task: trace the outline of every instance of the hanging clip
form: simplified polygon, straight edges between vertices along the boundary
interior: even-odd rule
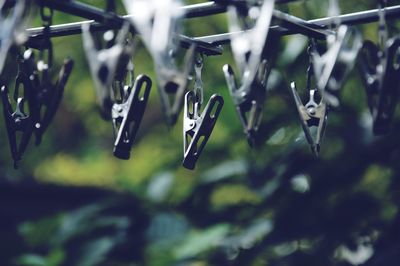
[[[34,83],[37,106],[38,109],[36,113],[37,117],[35,123],[36,146],[40,144],[44,133],[52,121],[62,100],[64,92],[65,86],[72,71],[73,65],[73,60],[69,58],[65,59],[59,73],[57,81],[53,83],[51,75],[51,69],[53,66],[53,48],[50,37],[50,27],[52,20],[53,11],[51,8],[48,15],[46,15],[45,7],[41,7],[41,14],[44,27],[44,38],[41,45],[39,53],[39,59],[37,63],[36,71],[33,82]]]
[[[106,119],[109,119],[111,115],[111,111],[113,103],[112,86],[116,73],[125,69],[130,59],[132,48],[131,46],[126,44],[126,40],[129,33],[130,27],[129,23],[125,23],[116,37],[115,42],[111,47],[98,50],[95,45],[93,38],[90,32],[90,24],[82,24],[82,32],[84,48],[87,59],[94,83],[98,102],[102,116]],[[109,31],[104,34],[104,37],[109,44],[113,36],[113,32]]]
[[[350,28],[344,25],[340,25],[335,36],[331,35],[327,37],[327,50],[323,55],[319,55],[316,50],[312,53],[314,64],[314,72],[318,79],[317,86],[319,90],[324,95],[324,99],[330,106],[335,107],[339,106],[339,101],[338,96],[339,92],[347,78],[348,75],[353,68],[362,45],[362,37],[360,33],[353,28]]]
[[[324,99],[330,106],[335,107],[339,106],[339,92],[347,78],[348,75],[353,68],[362,45],[362,37],[359,31],[356,30],[345,25],[340,25],[341,22],[339,17],[340,9],[338,4],[338,0],[330,0],[328,14],[333,17],[331,27],[336,29],[336,34],[334,34],[327,36],[327,51],[321,55],[315,50],[311,52],[314,68],[314,73],[318,80],[317,87],[323,96]]]
[[[231,6],[228,7],[228,14],[230,29],[232,33],[231,45],[235,60],[241,72],[241,83],[240,87],[237,86],[234,72],[231,66],[225,65],[223,69],[229,90],[232,97],[248,140],[250,146],[254,146],[258,129],[261,122],[263,107],[266,96],[266,87],[271,68],[265,54],[269,27],[273,13],[274,1],[265,0],[259,10],[255,25],[251,31],[245,31],[239,26],[240,18],[245,21],[245,18],[240,16],[238,8]],[[254,9],[259,7],[250,7]]]
[[[152,84],[151,79],[145,75],[138,75],[132,89],[132,85],[125,85],[123,90],[121,103],[114,103],[112,109],[112,119],[115,139],[114,150],[114,155],[118,158],[126,160],[130,158],[130,152],[138,130],[147,104]]]
[[[213,94],[202,112],[201,111],[201,106],[203,102],[203,87],[201,79],[201,70],[203,66],[202,60],[195,63],[195,90],[187,92],[185,96],[183,137],[184,141],[184,154],[183,165],[185,168],[193,170],[213,130],[223,106],[224,102],[223,98],[217,94]]]
[[[14,43],[18,45],[23,43],[26,41],[27,37],[23,30],[24,22],[25,22],[24,17],[29,9],[29,1],[25,0],[18,0],[15,4],[11,12],[6,11],[6,5],[7,1],[0,1],[0,23],[1,27],[0,36],[0,74],[2,72],[7,55],[9,50]]]
[[[361,73],[361,78],[367,94],[369,108],[373,118],[373,133],[376,135],[381,135],[389,132],[391,124],[397,104],[400,87],[400,64],[398,57],[400,54],[400,37],[395,37],[387,40],[387,32],[385,24],[383,11],[381,7],[380,12],[382,19],[379,28],[379,37],[381,49],[371,41],[365,41],[361,51],[359,68]]]
[[[310,97],[308,103],[304,106],[299,95],[297,91],[295,82],[291,82],[291,88],[292,92],[299,115],[301,123],[306,139],[309,144],[314,155],[318,157],[320,149],[320,145],[325,132],[326,125],[327,121],[328,109],[327,105],[322,96],[320,102],[321,103],[316,103],[315,97],[318,90],[316,89],[310,89],[312,86],[312,79],[314,76],[314,70],[312,56],[314,45],[313,41],[307,50],[310,58],[310,63],[307,72],[307,80],[306,87],[309,92]],[[317,130],[315,134],[312,134],[310,128],[312,127],[317,127]]]
[[[158,88],[160,95],[163,112],[166,117],[167,124],[171,126],[175,124],[182,108],[184,95],[187,88],[189,75],[193,67],[196,46],[192,44],[186,54],[183,65],[180,71],[176,65],[174,55],[178,49],[176,36],[180,29],[180,20],[184,14],[183,11],[181,1],[177,0],[165,0],[161,1],[155,0],[124,0],[123,2],[129,14],[131,14],[131,21],[136,29],[140,34],[145,45],[154,60],[158,82]]]
[[[310,90],[310,98],[309,102],[304,106],[297,92],[295,82],[292,82],[291,85],[292,92],[299,114],[301,122],[302,127],[305,134],[306,139],[309,144],[314,155],[317,156],[319,155],[320,147],[321,142],[325,131],[327,119],[327,105],[322,98],[318,105],[315,101],[315,94],[318,90]],[[310,129],[310,127],[317,127],[317,131],[315,137],[312,136]]]
[[[14,96],[14,101],[17,103],[14,111],[8,95],[8,89],[6,86],[2,86],[1,90],[1,94],[3,105],[3,112],[5,120],[11,154],[14,161],[14,168],[18,169],[18,163],[22,158],[22,156],[28,145],[34,129],[34,121],[36,106],[34,95],[34,89],[32,85],[31,78],[34,74],[34,57],[31,50],[27,50],[23,56],[18,56],[18,73],[15,81]],[[22,86],[23,93],[20,97],[20,90]],[[29,112],[26,112],[25,107],[27,104]],[[19,140],[17,134],[17,133],[21,133]]]

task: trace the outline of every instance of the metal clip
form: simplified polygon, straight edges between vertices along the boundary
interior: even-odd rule
[[[14,161],[14,168],[18,169],[18,162],[22,159],[22,155],[25,151],[28,145],[34,129],[35,115],[36,105],[34,95],[34,89],[32,85],[31,80],[34,70],[32,67],[34,63],[33,53],[29,50],[23,56],[18,58],[18,72],[15,83],[14,94],[14,99],[17,104],[14,111],[8,95],[8,89],[6,86],[2,86],[1,90],[1,94],[3,105],[3,112],[5,120],[11,154]],[[19,95],[21,85],[23,90],[23,96]],[[25,104],[27,104],[29,112],[25,112]],[[21,136],[18,141],[17,133],[20,132]]]
[[[238,88],[233,70],[230,65],[225,65],[223,69],[229,90],[239,116],[250,146],[254,147],[257,132],[262,119],[263,105],[266,98],[266,83],[269,75],[270,69],[267,64],[267,60],[263,60],[261,63],[256,76],[251,85],[247,86],[243,85]]]
[[[256,133],[261,122],[263,107],[266,96],[266,86],[270,71],[270,66],[265,54],[269,27],[273,13],[274,1],[265,0],[260,8],[255,6],[249,8],[258,8],[258,17],[254,18],[255,24],[251,31],[244,31],[240,24],[240,20],[246,19],[240,11],[238,7],[228,6],[229,29],[232,34],[231,44],[236,63],[240,69],[241,75],[241,83],[240,87],[237,86],[235,76],[233,70],[229,65],[225,65],[223,69],[229,90],[234,102],[250,146],[254,146],[256,139]]]
[[[151,79],[145,75],[139,75],[136,80],[132,88],[129,86],[124,86],[124,90],[122,103],[114,103],[112,107],[112,119],[115,138],[114,150],[113,154],[118,158],[126,160],[130,158],[130,152],[144,113],[148,100],[152,84]]]
[[[187,92],[185,96],[183,129],[184,149],[184,154],[183,165],[185,168],[193,170],[212,132],[223,106],[224,102],[223,98],[217,94],[213,94],[202,112],[201,111],[201,106],[203,102],[203,87],[201,79],[201,70],[203,65],[202,60],[196,63],[195,68],[195,83],[194,90]]]
[[[360,62],[360,70],[363,83],[367,95],[369,108],[373,117],[373,133],[376,135],[380,135],[388,133],[394,113],[396,108],[400,86],[400,63],[397,57],[400,53],[400,38],[392,38],[387,41],[382,52],[375,44],[370,41],[365,41],[361,51]]]
[[[327,50],[323,55],[319,55],[316,51],[312,52],[312,56],[314,64],[314,73],[318,78],[317,87],[323,96],[325,101],[331,106],[335,107],[339,106],[338,94],[354,65],[359,52],[362,46],[362,36],[357,30],[348,27],[344,25],[340,25],[337,30],[336,36],[332,35],[327,37]]]
[[[291,85],[292,92],[299,114],[302,127],[305,134],[306,139],[309,144],[314,155],[317,156],[319,155],[320,147],[321,142],[325,131],[327,120],[328,109],[323,97],[318,105],[315,101],[315,94],[318,90],[310,90],[310,99],[306,105],[303,105],[302,101],[297,92],[295,82],[292,82]],[[313,137],[310,130],[310,127],[317,127],[317,131],[315,136]]]
[[[7,55],[9,50],[13,44],[21,44],[26,41],[27,37],[23,30],[24,18],[25,13],[29,10],[29,1],[24,0],[20,0],[15,3],[12,12],[3,12],[5,8],[7,1],[1,1],[0,6],[0,23],[1,27],[0,36],[0,74],[2,72]]]
[[[101,113],[105,119],[109,119],[111,116],[111,111],[113,103],[112,86],[116,73],[123,69],[125,69],[130,59],[132,51],[132,47],[126,44],[126,39],[130,29],[129,23],[125,23],[116,38],[114,45],[108,48],[98,50],[95,46],[95,43],[90,32],[90,24],[82,24],[82,31],[84,48],[87,59],[95,86],[97,96],[97,100],[100,107]]]

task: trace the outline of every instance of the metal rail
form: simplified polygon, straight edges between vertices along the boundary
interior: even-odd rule
[[[124,22],[132,16],[130,15],[120,16],[111,12],[106,12],[102,9],[75,1],[43,0],[37,0],[39,4],[47,6],[56,10],[78,16],[90,20],[51,26],[50,36],[54,37],[65,36],[80,34],[82,25],[86,23],[92,24],[91,28],[93,31],[100,30],[115,29],[121,27]],[[339,18],[342,24],[353,25],[375,22],[379,20],[378,9],[363,11],[340,15],[339,17],[326,17],[307,21],[297,17],[275,10],[273,16],[281,23],[270,27],[272,33],[280,35],[302,34],[317,39],[323,39],[333,32],[327,29],[335,20]],[[179,35],[178,37],[182,47],[189,48],[191,43],[196,43],[199,51],[207,55],[218,55],[222,53],[222,48],[217,46],[230,42],[231,33],[224,33],[220,34],[198,37],[190,37]],[[185,18],[192,18],[213,15],[222,13],[226,11],[226,4],[222,1],[211,1],[203,3],[192,5],[182,7],[185,13]],[[386,19],[391,19],[400,18],[400,5],[385,7],[385,13]],[[43,27],[27,29],[30,39],[30,44],[34,45],[35,41],[40,40],[43,33]],[[286,3],[295,1],[297,0],[281,0],[276,3]]]
[[[379,19],[379,9],[370,10],[340,15],[339,18],[342,24],[349,25],[367,24],[368,23],[377,22]],[[193,38],[193,39],[216,45],[221,45],[229,43],[230,39],[231,33],[223,33],[220,34],[198,37]],[[311,25],[316,25],[322,27],[319,29],[325,29],[338,17],[326,17],[305,21]],[[270,30],[274,33],[282,36],[296,34],[300,33],[298,29],[288,29],[281,26],[275,25],[276,26],[271,26]],[[388,20],[393,19],[400,18],[400,4],[395,6],[387,7],[385,9],[385,18]]]

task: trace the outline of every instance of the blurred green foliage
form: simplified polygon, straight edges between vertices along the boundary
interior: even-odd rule
[[[0,245],[0,265],[49,266],[72,265],[107,265],[111,266],[136,265],[188,265],[195,266],[218,265],[398,265],[400,241],[398,234],[400,185],[398,180],[400,152],[398,111],[392,134],[382,137],[373,137],[371,133],[371,119],[366,103],[366,98],[356,68],[341,93],[342,106],[330,113],[327,130],[319,159],[313,158],[301,129],[296,108],[287,84],[296,80],[302,96],[306,98],[305,83],[308,58],[305,51],[308,40],[300,34],[281,38],[276,52],[278,56],[268,86],[268,97],[264,111],[261,140],[253,151],[248,147],[221,70],[224,64],[233,62],[229,47],[225,46],[223,56],[205,58],[203,81],[207,97],[216,92],[224,96],[225,107],[195,171],[182,169],[182,120],[169,130],[164,123],[156,85],[152,87],[151,98],[129,161],[120,161],[112,156],[112,123],[101,120],[97,109],[93,86],[83,50],[80,36],[54,38],[56,70],[64,57],[69,56],[76,61],[61,107],[41,146],[30,146],[18,171],[13,170],[4,127],[0,128],[2,134],[0,160],[3,183],[17,183],[14,193],[0,193],[0,219],[8,225],[1,228],[4,240]],[[226,32],[226,15],[186,20],[184,33],[190,37]],[[276,7],[291,14],[308,19],[326,16],[328,1],[309,0]],[[140,43],[134,55],[135,71],[155,77],[151,58]],[[376,1],[353,1],[339,1],[343,13],[376,8]],[[358,26],[366,39],[377,40],[377,24]],[[25,193],[20,184],[37,189],[32,182],[51,188],[41,195]],[[65,23],[80,20],[56,11],[54,23]],[[107,191],[101,198],[83,201],[78,200],[92,191]],[[10,68],[5,69],[3,76],[8,78],[16,73],[10,57]],[[93,0],[83,2],[103,8],[101,4]],[[118,9],[122,15],[125,11],[120,3]],[[41,25],[37,17],[32,25]],[[70,187],[78,189],[68,194]],[[194,4],[203,1],[187,1]]]

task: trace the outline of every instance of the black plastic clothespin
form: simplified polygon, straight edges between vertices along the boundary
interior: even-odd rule
[[[307,83],[306,87],[309,92],[310,98],[307,104],[303,105],[302,101],[297,91],[295,82],[291,82],[291,88],[292,92],[299,115],[302,127],[305,134],[306,139],[309,144],[314,155],[318,157],[320,149],[321,142],[326,128],[328,111],[328,107],[322,96],[320,101],[318,104],[315,99],[316,93],[319,93],[317,89],[311,89],[311,79],[313,75],[313,63],[310,55],[311,62],[307,71]],[[318,127],[314,137],[310,129],[312,127]],[[310,52],[310,47],[308,48],[309,52]]]
[[[160,95],[163,112],[166,118],[167,125],[171,126],[175,124],[181,111],[190,73],[193,67],[196,45],[191,45],[187,52],[181,69],[178,69],[175,60],[175,54],[178,48],[177,41],[177,34],[180,29],[180,22],[183,16],[182,4],[180,0],[146,1],[148,0],[123,0],[124,4],[129,14],[133,15],[130,18],[135,28],[140,34],[143,41],[151,55],[155,64],[158,84],[158,88]],[[141,11],[146,10],[146,12]]]
[[[391,124],[397,104],[400,87],[400,60],[397,58],[400,53],[400,37],[395,37],[388,39],[386,26],[384,6],[386,1],[381,1],[379,12],[380,16],[378,33],[379,37],[378,45],[368,40],[364,42],[361,52],[359,63],[359,69],[361,74],[361,78],[367,94],[369,108],[373,118],[373,133],[376,135],[381,135],[389,132]]]
[[[315,50],[312,53],[314,69],[314,73],[318,80],[317,85],[318,89],[324,97],[324,99],[330,106],[335,107],[339,106],[339,101],[338,96],[339,92],[347,78],[348,75],[353,68],[362,45],[362,35],[355,29],[344,25],[340,25],[339,12],[339,8],[336,0],[330,0],[330,5],[329,12],[334,16],[332,20],[333,27],[336,28],[336,34],[327,36],[327,49],[325,53],[321,55]]]
[[[34,130],[36,104],[35,100],[34,89],[32,82],[32,77],[34,74],[34,56],[31,50],[26,50],[23,56],[19,55],[17,59],[18,63],[18,73],[15,82],[14,92],[15,110],[13,108],[8,95],[8,89],[6,86],[2,86],[1,90],[1,94],[3,105],[3,111],[7,132],[11,154],[14,161],[14,168],[18,169],[18,163],[22,158],[22,156],[28,145],[32,134]],[[27,105],[28,110],[24,109]],[[23,92],[21,95],[21,88]]]
[[[231,41],[232,50],[237,64],[241,72],[241,83],[239,87],[236,83],[235,75],[231,66],[225,65],[223,69],[229,90],[232,97],[248,140],[250,146],[254,146],[258,129],[261,122],[263,107],[266,96],[266,87],[270,71],[270,64],[266,55],[266,46],[269,27],[273,13],[274,1],[265,0],[259,10],[259,15],[255,22],[255,25],[251,31],[237,33],[244,29],[240,25],[240,19],[245,20],[243,12],[243,5],[239,8],[231,6],[228,7],[228,14],[230,29],[233,35]]]
[[[113,127],[115,139],[113,155],[118,158],[126,160],[130,158],[130,152],[142,119],[149,97],[152,84],[151,79],[145,75],[139,75],[133,85],[133,65],[130,61],[127,71],[130,76],[130,84],[123,84],[121,89],[119,101],[113,104],[111,113],[112,117]],[[118,84],[122,84],[120,80]]]
[[[111,111],[113,103],[112,86],[116,73],[125,70],[131,56],[132,48],[126,41],[128,35],[130,30],[130,26],[129,23],[125,23],[115,38],[115,41],[112,46],[110,40],[107,44],[107,48],[97,49],[90,31],[90,24],[82,24],[82,35],[85,52],[94,83],[98,102],[102,115],[105,119],[109,119],[111,116]],[[108,37],[108,35],[112,35],[112,32],[107,32],[104,37]]]
[[[223,106],[224,102],[223,98],[219,95],[213,94],[202,112],[201,110],[204,94],[203,85],[201,78],[201,73],[203,66],[203,58],[201,57],[196,60],[195,66],[195,77],[194,90],[187,92],[185,96],[183,129],[184,149],[184,154],[183,165],[185,168],[193,170],[213,130]]]
[[[20,0],[15,2],[11,12],[5,11],[6,7],[7,1],[0,1],[0,23],[1,27],[0,34],[0,74],[2,72],[7,55],[9,50],[13,44],[19,45],[26,41],[27,38],[22,29],[25,20],[24,18],[29,8],[29,0]]]
[[[33,81],[34,84],[36,101],[38,110],[35,112],[37,115],[35,123],[36,146],[40,144],[43,135],[55,116],[63,97],[65,86],[72,71],[73,65],[73,60],[69,58],[64,59],[63,65],[60,70],[57,81],[54,84],[50,73],[53,66],[53,48],[50,36],[50,27],[52,23],[53,9],[48,10],[49,14],[46,14],[46,7],[41,7],[40,12],[44,28],[44,35],[39,50],[39,61],[38,59],[36,70]]]

